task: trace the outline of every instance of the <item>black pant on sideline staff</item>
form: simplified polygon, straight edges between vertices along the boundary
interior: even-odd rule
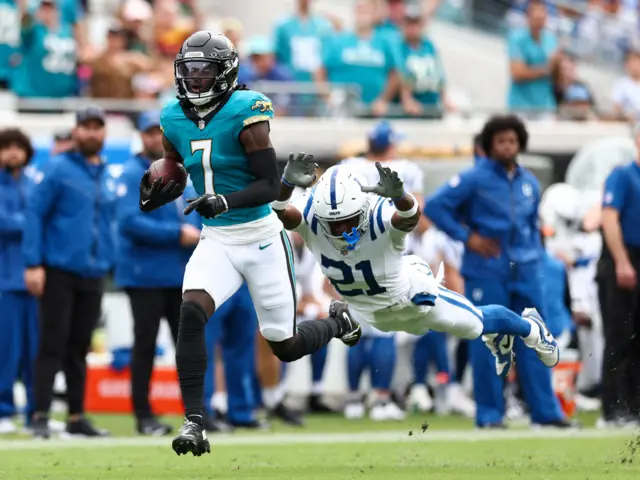
[[[603,252],[603,257],[600,261],[598,277],[599,294],[601,305],[605,341],[602,378],[602,403],[604,419],[611,421],[618,419],[636,419],[640,413],[640,285],[632,290],[622,289],[617,286],[615,264],[607,252]],[[640,273],[640,249],[626,247],[636,272]]]
[[[182,298],[181,288],[127,288],[126,292],[129,297],[134,321],[134,341],[131,368],[132,398],[135,415],[139,420],[153,417],[149,401],[149,390],[155,355],[160,322],[163,317],[167,319],[175,345],[177,338]]]
[[[69,415],[84,414],[84,405],[86,370],[86,358],[91,342],[92,334],[99,321],[104,284],[103,279],[92,279],[82,278],[72,273],[47,267],[46,272],[46,283],[43,295],[40,300],[40,324],[41,328],[38,354],[35,365],[34,380],[35,412],[49,413],[52,400],[53,385],[57,372],[63,370],[66,379]]]

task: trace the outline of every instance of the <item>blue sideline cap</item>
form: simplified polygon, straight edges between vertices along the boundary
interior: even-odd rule
[[[369,133],[368,137],[370,149],[377,151],[383,151],[399,141],[403,140],[405,136],[394,130],[390,123],[385,120],[376,125]]]
[[[142,113],[138,118],[137,127],[140,132],[145,132],[152,128],[158,128],[161,126],[160,117],[160,111],[156,110]]]

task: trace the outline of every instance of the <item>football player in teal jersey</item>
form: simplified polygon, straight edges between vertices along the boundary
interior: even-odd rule
[[[176,363],[185,409],[185,421],[172,445],[177,454],[192,452],[196,457],[211,450],[202,424],[204,376],[207,364],[205,324],[214,311],[235,293],[246,280],[259,321],[260,331],[277,357],[284,362],[294,361],[319,349],[336,336],[349,346],[358,342],[361,327],[352,320],[344,303],[332,302],[329,318],[295,326],[296,294],[292,249],[282,224],[270,207],[278,196],[280,181],[275,152],[271,143],[269,123],[274,114],[271,101],[265,96],[237,84],[239,61],[235,46],[225,35],[199,30],[185,41],[176,57],[174,70],[178,96],[164,105],[161,116],[164,139],[165,158],[176,160],[184,165],[199,196],[189,201],[185,214],[195,211],[205,218],[201,238],[186,268],[183,284],[183,299],[176,351]],[[142,178],[140,188],[140,208],[145,212],[179,198],[182,190],[173,180],[161,189],[161,178],[150,185],[148,171]],[[282,178],[289,184],[311,184],[315,179],[313,157],[301,154],[293,157]]]

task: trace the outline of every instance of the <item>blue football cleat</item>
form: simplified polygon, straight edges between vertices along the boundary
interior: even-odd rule
[[[494,356],[496,364],[496,371],[498,375],[503,378],[506,377],[509,372],[513,362],[513,346],[514,338],[512,335],[504,334],[488,334],[481,337]]]
[[[546,326],[541,316],[535,308],[527,308],[522,312],[522,317],[536,324],[540,330],[540,339],[537,345],[531,347],[536,351],[536,352],[541,361],[548,367],[555,367],[559,361],[559,348],[557,342]]]

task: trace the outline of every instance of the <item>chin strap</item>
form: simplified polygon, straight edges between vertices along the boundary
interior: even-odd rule
[[[343,239],[347,242],[347,246],[346,249],[350,251],[354,250],[357,243],[360,239],[360,235],[358,231],[355,227],[352,227],[352,231],[350,233],[346,233],[346,232],[342,234]]]

